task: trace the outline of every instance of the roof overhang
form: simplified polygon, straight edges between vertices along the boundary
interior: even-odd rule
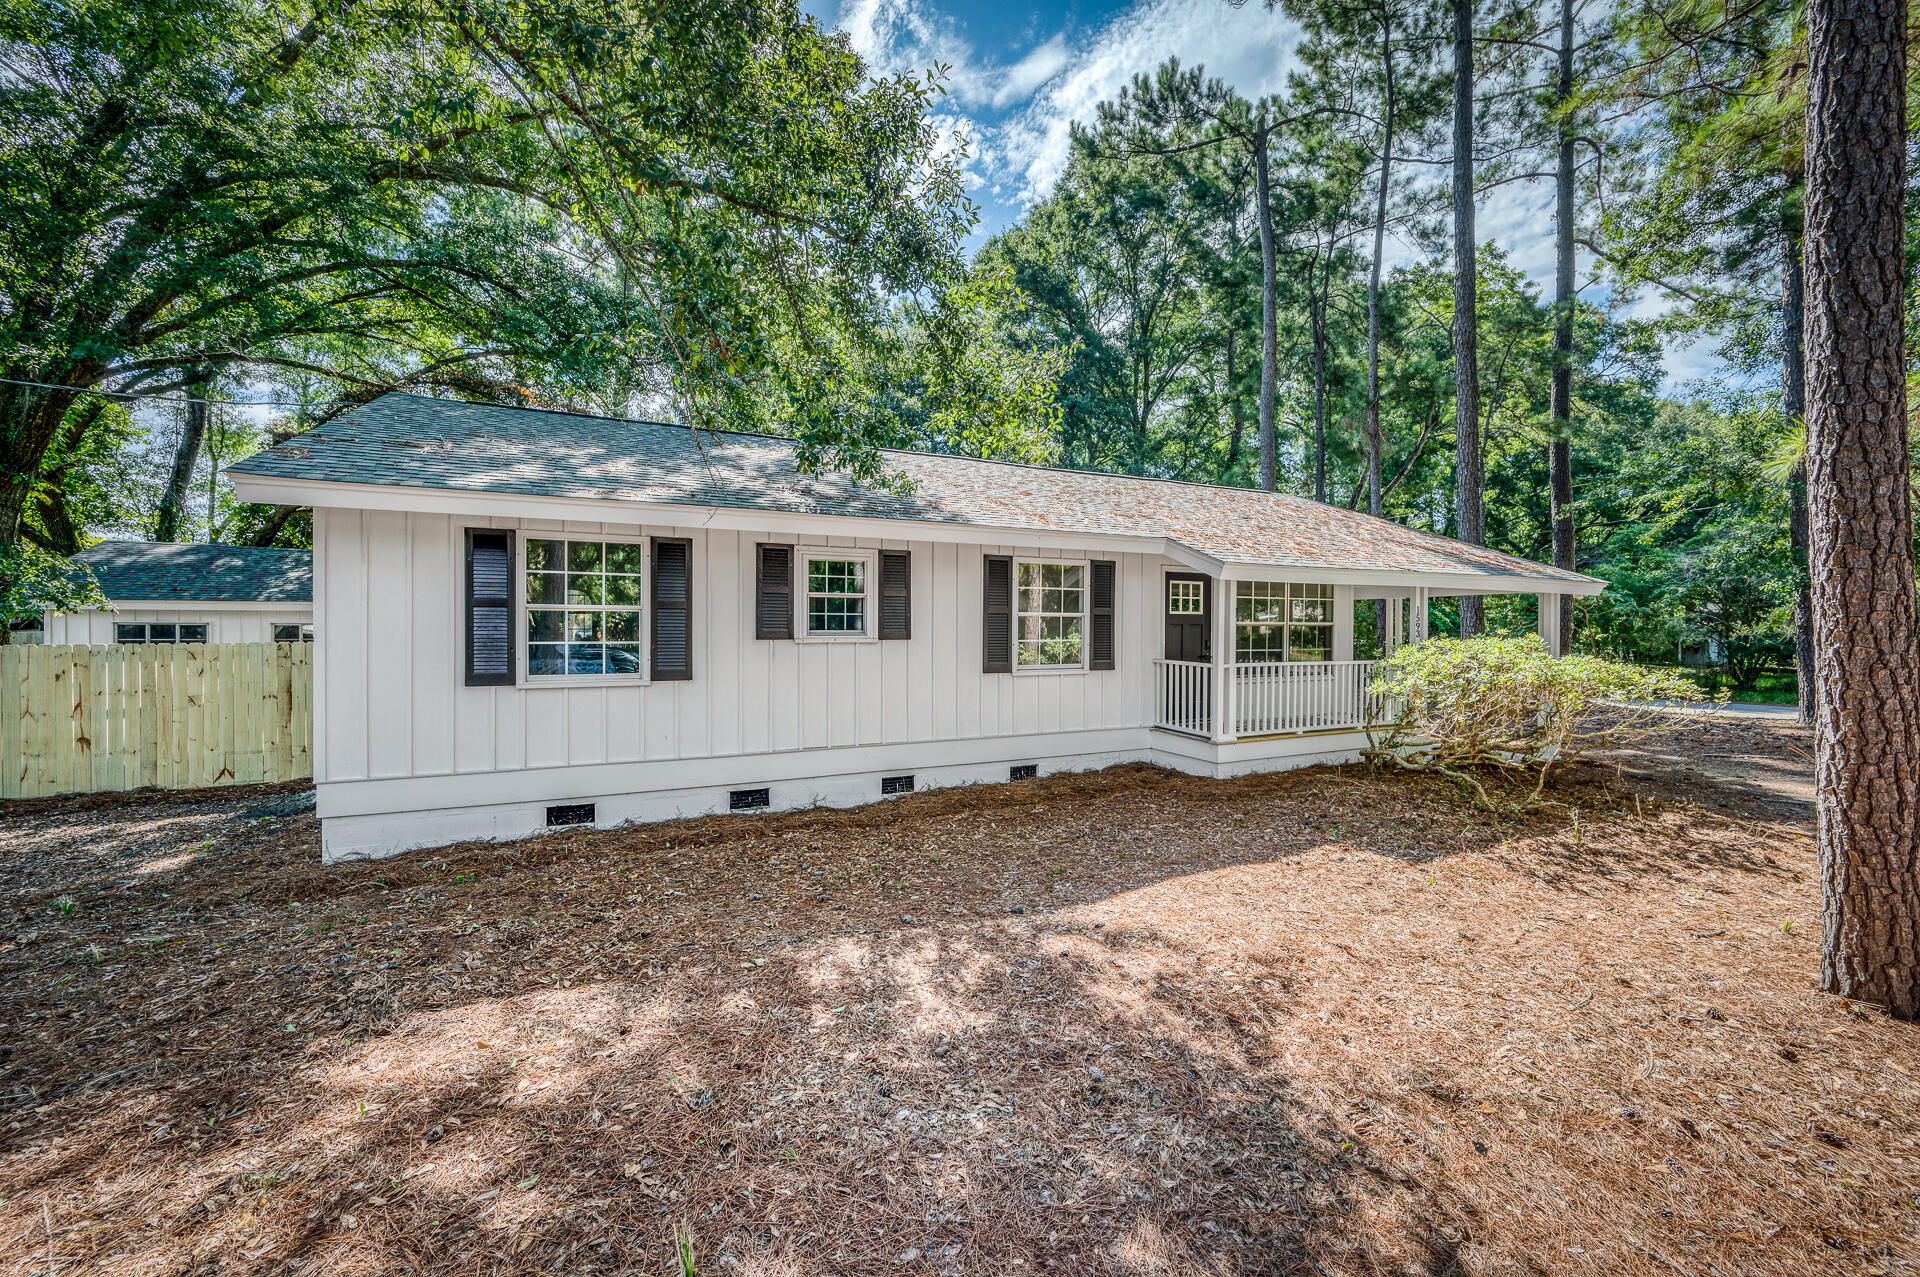
[[[1163,556],[1188,569],[1224,579],[1331,582],[1387,593],[1423,587],[1441,594],[1543,593],[1598,594],[1607,583],[1584,577],[1576,581],[1495,573],[1401,571],[1352,567],[1313,567],[1229,562],[1170,537],[784,511],[686,503],[637,501],[611,497],[559,497],[392,484],[359,484],[268,476],[229,470],[228,477],[241,500],[256,503],[377,511],[435,513],[456,517],[612,522],[751,532],[865,537],[877,540],[916,540],[942,543],[1028,546],[1088,553],[1131,553]]]

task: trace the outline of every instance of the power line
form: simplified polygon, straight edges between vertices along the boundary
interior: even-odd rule
[[[0,377],[0,384],[5,384],[65,391],[70,393],[89,394],[120,401],[221,405],[251,407],[255,406],[291,409],[310,408],[314,405],[284,401],[248,401],[187,396],[170,393],[113,392],[84,387],[77,387]]]

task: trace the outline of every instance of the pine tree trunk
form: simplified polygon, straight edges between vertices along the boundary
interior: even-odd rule
[[[1326,458],[1326,415],[1327,411],[1326,372],[1328,338],[1328,312],[1330,300],[1330,283],[1334,246],[1330,244],[1327,251],[1326,266],[1318,278],[1311,307],[1311,328],[1313,345],[1314,451],[1315,500],[1323,504],[1328,502]]]
[[[1383,77],[1383,130],[1376,202],[1373,249],[1368,288],[1368,367],[1366,424],[1368,512],[1377,517],[1383,514],[1382,470],[1384,449],[1380,415],[1379,367],[1381,318],[1380,311],[1380,288],[1384,251],[1384,235],[1388,210],[1396,106],[1391,38],[1391,13],[1384,5],[1381,11],[1381,53]],[[1384,618],[1384,602],[1379,610]]]
[[[1277,360],[1277,271],[1271,212],[1268,160],[1268,136],[1263,108],[1255,142],[1256,198],[1263,268],[1262,293],[1262,335],[1259,421],[1259,483],[1262,490],[1273,491],[1277,489],[1277,433],[1275,425]]]
[[[1571,119],[1560,120],[1556,180],[1556,284],[1551,397],[1551,437],[1548,449],[1551,535],[1554,566],[1570,571],[1576,570],[1577,553],[1571,468],[1573,343],[1575,304],[1575,138]],[[1563,109],[1573,96],[1574,0],[1561,0],[1557,102]],[[1564,592],[1559,595],[1559,656],[1571,649],[1572,595]]]
[[[168,482],[156,512],[153,534],[155,542],[179,541],[189,486],[206,430],[209,414],[207,396],[211,377],[204,368],[190,371],[185,388],[189,397],[185,427],[178,443]]]
[[[1880,1005],[1904,1020],[1920,1016],[1920,638],[1916,634],[1915,572],[1904,374],[1903,276],[1906,19],[1905,0],[1814,0],[1808,7],[1808,84],[1805,263],[1810,560],[1819,679],[1816,742],[1817,831],[1824,889],[1823,988]]]
[[[1232,427],[1224,469],[1229,472],[1237,465],[1243,448],[1245,419],[1244,406],[1237,389],[1237,344],[1235,338],[1235,325],[1230,322],[1225,330],[1225,383]]]
[[[1809,525],[1805,454],[1789,473],[1791,551],[1798,584],[1794,595],[1794,641],[1799,723],[1811,727],[1816,721],[1818,674],[1814,638],[1812,597],[1808,575]],[[1805,403],[1804,317],[1805,313],[1801,223],[1790,207],[1797,190],[1788,190],[1789,214],[1783,227],[1782,372],[1783,408],[1789,428],[1804,425]],[[1797,188],[1801,178],[1792,174],[1791,187]]]
[[[1455,532],[1461,540],[1477,544],[1484,541],[1477,357],[1477,275],[1474,193],[1474,103],[1473,0],[1452,0],[1454,18],[1453,217],[1455,248],[1453,343],[1455,380],[1456,464]],[[1459,598],[1459,632],[1463,637],[1480,633],[1484,622],[1480,597],[1465,594]]]

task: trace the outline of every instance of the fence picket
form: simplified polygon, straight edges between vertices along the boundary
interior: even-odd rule
[[[307,778],[313,776],[313,683],[312,644],[302,642],[292,644],[293,661],[292,666],[291,758],[288,779]]]
[[[312,692],[310,652],[306,644],[49,646],[0,645],[0,799],[56,794],[294,779],[311,775]]]

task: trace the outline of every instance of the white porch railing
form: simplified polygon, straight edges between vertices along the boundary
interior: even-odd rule
[[[1368,691],[1378,663],[1371,661],[1246,663],[1233,666],[1235,736],[1264,735],[1364,727],[1376,699]]]
[[[1379,662],[1371,661],[1246,663],[1231,665],[1231,734],[1221,739],[1364,727],[1381,699],[1368,692]],[[1213,736],[1214,665],[1207,662],[1156,660],[1156,723],[1160,727],[1201,736]]]
[[[1208,662],[1180,661],[1159,659],[1154,662],[1156,669],[1156,724],[1161,727],[1203,736],[1210,735],[1212,730],[1211,712],[1213,665]]]

